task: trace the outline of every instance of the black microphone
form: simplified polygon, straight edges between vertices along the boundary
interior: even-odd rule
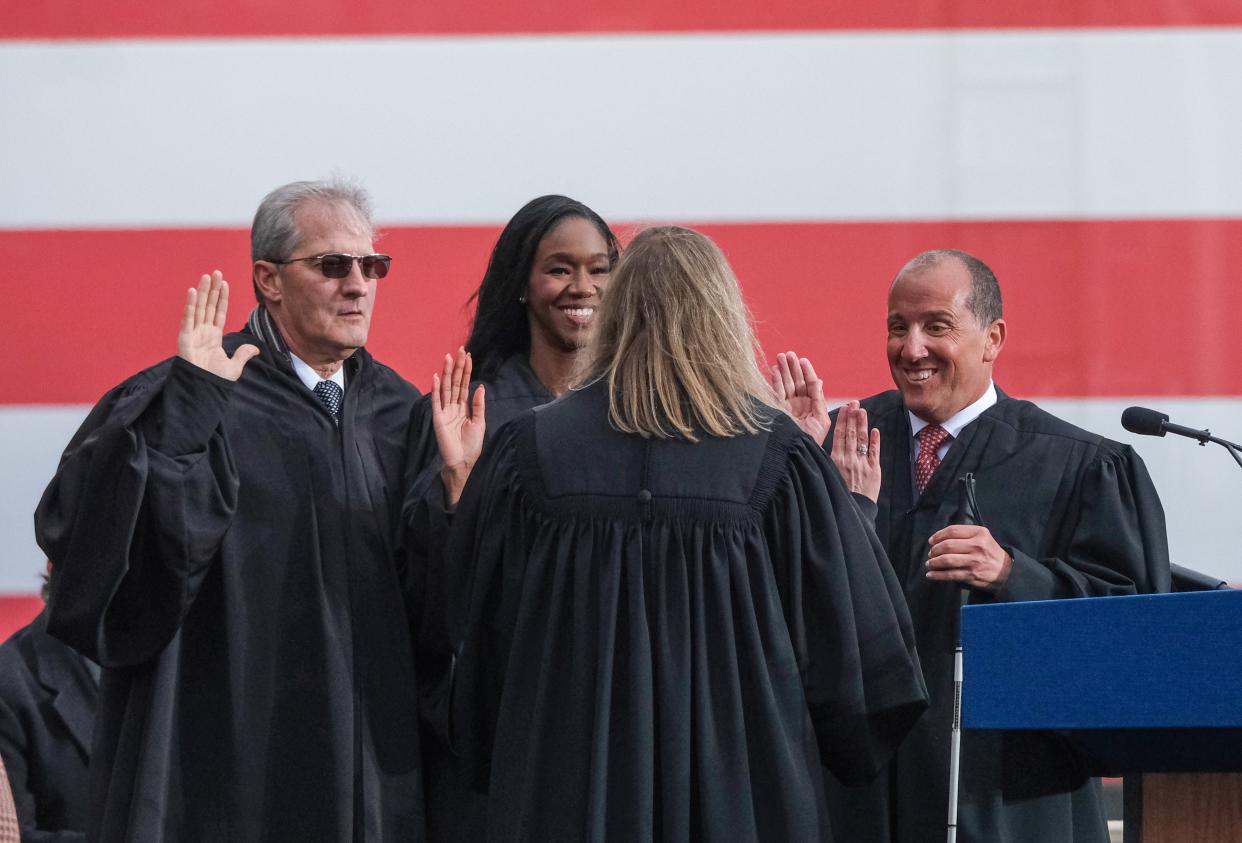
[[[1147,408],[1132,406],[1124,410],[1121,417],[1121,423],[1124,429],[1130,432],[1142,435],[1166,436],[1165,424],[1169,419],[1168,415]]]
[[[1121,422],[1125,430],[1142,435],[1165,436],[1168,432],[1195,439],[1202,444],[1216,440],[1209,430],[1201,430],[1169,422],[1167,414],[1141,407],[1130,407],[1123,411]]]
[[[1121,424],[1127,431],[1141,435],[1164,436],[1169,432],[1194,439],[1203,447],[1210,442],[1222,445],[1228,450],[1238,464],[1242,467],[1242,447],[1213,435],[1206,429],[1201,430],[1169,422],[1168,415],[1151,409],[1134,406],[1124,410],[1121,417]]]

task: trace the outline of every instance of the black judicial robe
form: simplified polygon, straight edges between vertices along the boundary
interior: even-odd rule
[[[1144,464],[1131,448],[1072,426],[1028,402],[1009,398],[998,390],[998,403],[961,431],[924,493],[915,500],[910,469],[911,428],[899,392],[890,391],[862,401],[871,425],[881,430],[883,476],[876,526],[908,599],[931,705],[894,757],[888,770],[865,789],[830,789],[842,802],[840,836],[850,840],[913,843],[943,839],[947,819],[949,743],[953,695],[953,658],[961,589],[924,578],[929,536],[949,523],[960,502],[958,478],[971,471],[976,477],[978,502],[985,525],[1014,558],[1012,573],[1000,593],[971,592],[970,602],[1017,601],[1143,593],[1169,589],[1169,563],[1163,510]],[[958,837],[962,843],[1078,843],[1108,840],[1098,781],[1087,777],[1080,759],[1060,737],[1047,733],[963,732]]]
[[[427,809],[428,840],[458,843],[483,840],[486,836],[486,797],[469,786],[447,744],[442,714],[434,710],[442,697],[439,688],[423,688],[428,700],[430,730],[424,732],[423,751]],[[420,425],[423,429],[413,433],[417,443],[410,448],[412,453],[421,454],[422,470],[413,488],[407,516],[412,526],[413,543],[421,547],[412,548],[416,567],[427,564],[427,550],[437,557],[434,565],[441,564],[438,551],[446,542],[450,526],[439,476],[440,461],[431,425],[430,396],[424,396],[420,403]],[[473,382],[472,389],[480,385],[485,387],[485,442],[490,443],[503,426],[522,412],[554,400],[554,396],[541,382],[530,367],[526,352],[509,356],[487,380]],[[429,625],[438,622],[432,611],[426,617]],[[422,634],[424,640],[431,640],[436,633],[429,631]]]
[[[408,426],[418,391],[361,349],[346,362],[347,384],[339,426],[297,377],[286,359],[264,346],[235,385],[174,357],[131,378],[102,398],[71,442],[35,516],[39,542],[57,567],[48,630],[104,666],[92,771],[91,839],[102,841],[410,841],[424,833],[413,648],[404,563],[397,544],[407,473]],[[224,340],[229,352],[253,336],[233,333]]]
[[[24,843],[83,843],[87,818],[88,766],[94,726],[97,695],[96,681],[82,656],[46,633],[47,614],[43,611],[33,622],[17,631],[0,647],[0,750],[13,794]]]
[[[770,432],[693,443],[644,439],[609,427],[606,389],[598,383],[519,417],[499,434],[474,471],[457,511],[446,559],[449,605],[466,602],[455,639],[461,642],[452,692],[452,736],[477,783],[489,785],[489,839],[500,841],[829,840],[820,762],[851,781],[873,774],[924,706],[924,690],[900,591],[878,541],[829,460],[786,416],[773,414]]]

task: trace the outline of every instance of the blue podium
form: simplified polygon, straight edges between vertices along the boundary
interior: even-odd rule
[[[962,726],[967,729],[1062,731],[1076,744],[1098,775],[1126,775],[1126,840],[1154,843],[1165,840],[1205,841],[1242,839],[1242,742],[1242,592],[1238,590],[965,606],[961,618],[963,657]],[[1201,774],[1197,775],[1146,775],[1138,785],[1135,774]]]

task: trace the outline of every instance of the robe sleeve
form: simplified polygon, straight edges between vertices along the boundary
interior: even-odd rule
[[[914,644],[911,621],[902,591],[874,529],[853,499],[830,460],[808,437],[799,436],[791,447],[788,475],[778,485],[766,511],[764,528],[823,763],[844,781],[857,784],[878,773],[927,705],[927,694]]]
[[[430,426],[429,403],[424,399],[418,403],[411,425],[409,452],[411,463],[403,512],[407,600],[410,610],[412,639],[415,643],[420,695],[420,714],[426,726],[444,742],[448,741],[448,693],[452,674],[455,648],[448,634],[444,587],[444,550],[452,523],[452,515],[448,510],[439,476],[439,460]]]
[[[1004,587],[990,596],[997,601],[1022,601],[1090,596],[1106,596],[1169,591],[1170,570],[1164,512],[1145,465],[1128,445],[1102,451],[1086,468],[1079,491],[1074,524],[1064,554],[1058,558],[1035,558],[1021,548],[1006,547],[1014,562]]]
[[[505,583],[520,584],[529,546],[530,524],[517,479],[516,447],[521,421],[516,420],[502,428],[474,468],[453,517],[452,528],[443,557],[444,602],[447,633],[456,647],[456,666],[450,687],[449,743],[462,762],[467,781],[478,790],[485,791],[490,774],[491,753],[499,709],[504,669],[508,662],[508,638],[503,632],[515,625],[516,601],[510,593],[506,602]]]
[[[37,541],[55,566],[48,630],[103,667],[129,667],[156,657],[176,633],[230,525],[237,501],[239,478],[220,424],[235,384],[176,358],[131,379],[105,396],[75,434],[35,513]]]

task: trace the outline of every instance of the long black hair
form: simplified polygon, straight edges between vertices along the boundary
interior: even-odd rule
[[[516,353],[530,352],[529,325],[523,301],[537,249],[544,236],[563,220],[569,218],[583,218],[594,224],[607,244],[610,267],[616,263],[620,251],[617,239],[605,221],[585,204],[561,195],[545,195],[530,201],[515,214],[502,231],[494,247],[482,282],[470,300],[477,303],[466,348],[472,354],[475,379],[487,380],[507,358]]]

